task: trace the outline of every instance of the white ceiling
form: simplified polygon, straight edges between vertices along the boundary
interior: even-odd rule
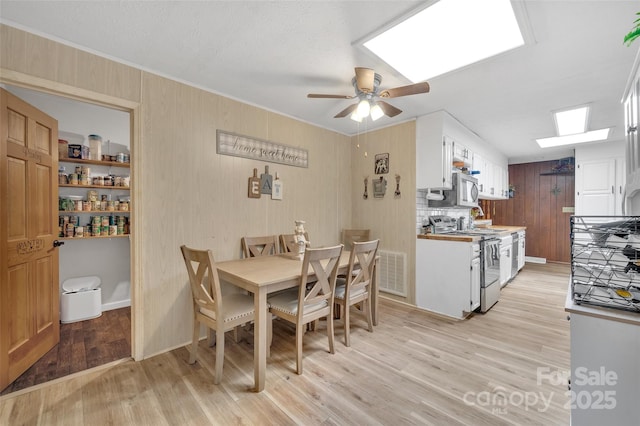
[[[306,93],[354,94],[351,80],[356,66],[373,68],[384,77],[380,88],[390,88],[411,83],[380,61],[360,50],[354,43],[425,3],[418,1],[14,1],[0,0],[0,22],[13,26],[220,94],[348,135],[387,126],[443,109],[506,155],[510,162],[535,161],[564,156],[568,150],[541,150],[533,139],[555,135],[551,111],[586,103],[591,103],[590,130],[613,126],[609,140],[624,140],[624,124],[621,100],[640,42],[627,47],[622,42],[623,36],[631,29],[640,5],[637,1],[605,0],[517,0],[527,22],[534,43],[429,81],[431,93],[392,99],[388,102],[405,111],[393,119],[384,117],[377,121],[358,124],[347,118],[335,119],[334,115],[348,106],[354,100],[308,99]],[[465,31],[451,23],[451,31]],[[426,50],[415,54],[430,55]]]

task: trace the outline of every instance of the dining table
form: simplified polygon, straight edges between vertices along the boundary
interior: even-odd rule
[[[267,321],[272,321],[268,311],[267,296],[271,293],[298,286],[301,278],[302,266],[302,261],[300,256],[288,253],[217,262],[216,266],[221,280],[243,289],[253,294],[254,298],[255,317],[254,322],[254,370],[255,382],[254,391],[259,392],[264,391],[266,373],[268,337]],[[374,272],[371,285],[371,300],[373,323],[377,326],[378,320],[377,314],[378,296],[378,256],[374,265]],[[350,251],[342,251],[337,272],[344,275],[348,270],[350,255]],[[310,270],[309,278],[313,279],[313,275]]]

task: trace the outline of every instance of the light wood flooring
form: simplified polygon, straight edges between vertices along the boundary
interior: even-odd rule
[[[261,393],[253,393],[253,345],[245,341],[235,344],[227,332],[224,371],[221,385],[213,385],[214,351],[201,340],[197,364],[187,365],[187,346],[139,362],[129,361],[114,363],[29,389],[0,397],[0,424],[23,425],[208,425],[212,424],[345,425],[390,425],[419,424],[444,425],[568,425],[569,421],[565,384],[554,385],[537,378],[539,369],[552,372],[569,370],[569,325],[563,308],[568,282],[569,266],[528,264],[502,292],[501,300],[486,315],[478,314],[464,321],[455,321],[434,316],[408,306],[385,300],[381,302],[379,324],[372,333],[366,332],[366,322],[353,317],[350,349],[344,346],[341,321],[336,324],[336,354],[329,354],[324,322],[304,337],[304,375],[295,375],[294,330],[282,321],[275,321],[273,345],[267,366],[266,389]]]

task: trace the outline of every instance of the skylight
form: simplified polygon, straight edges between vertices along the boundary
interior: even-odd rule
[[[558,111],[554,113],[557,131],[558,136],[565,136],[585,132],[587,127],[587,119],[588,107],[586,106],[563,111]]]
[[[558,136],[536,139],[536,141],[541,148],[545,148],[589,142],[602,141],[607,139],[609,134],[610,128],[606,128],[592,131],[587,131],[588,125],[589,106],[583,106],[575,108],[562,110],[553,113]]]
[[[363,43],[364,46],[414,83],[429,79],[523,45],[524,40],[509,0],[493,0],[489,1],[469,0],[441,0],[382,33]]]
[[[561,146],[589,142],[607,140],[610,128],[606,128],[587,132],[561,136],[552,137],[540,139],[535,139],[541,148],[545,148]]]

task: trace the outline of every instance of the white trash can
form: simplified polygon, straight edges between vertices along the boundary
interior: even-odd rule
[[[81,277],[68,279],[63,282],[62,286],[60,319],[61,323],[70,323],[100,317],[102,313],[101,292],[101,279],[96,276]]]

